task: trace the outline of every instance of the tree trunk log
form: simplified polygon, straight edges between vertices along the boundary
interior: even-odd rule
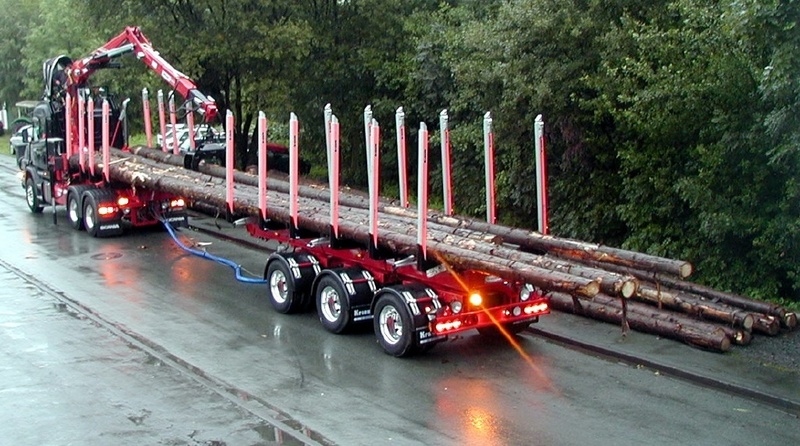
[[[723,328],[715,325],[694,321],[687,318],[681,322],[677,322],[678,317],[655,310],[648,314],[644,314],[637,311],[628,311],[626,319],[630,327],[637,331],[659,335],[667,338],[679,340],[698,347],[721,352],[729,351],[732,341]],[[623,313],[621,303],[617,302],[612,298],[599,294],[593,299],[586,299],[574,297],[563,293],[549,293],[551,306],[558,310],[580,315],[587,315],[593,318],[617,324],[623,324]]]
[[[755,318],[752,314],[732,307],[701,300],[701,298],[682,293],[677,293],[656,288],[646,284],[641,284],[636,295],[635,299],[653,304],[660,307],[661,305],[693,315],[701,319],[709,319],[735,325],[749,332],[753,327]]]
[[[768,316],[772,316],[778,321],[780,326],[791,330],[797,327],[797,319],[795,314],[787,311],[784,307],[773,303],[756,300],[736,294],[720,291],[710,287],[665,276],[661,274],[615,265],[604,265],[605,269],[621,274],[627,274],[665,289],[680,291],[698,295],[712,300],[717,301],[755,313],[760,313]],[[772,328],[765,331],[759,328],[758,330],[764,332],[773,332]],[[600,267],[599,263],[593,262],[593,266]],[[767,323],[768,327],[773,324]]]

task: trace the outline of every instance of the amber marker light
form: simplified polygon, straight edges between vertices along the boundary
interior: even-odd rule
[[[482,296],[478,293],[472,293],[469,297],[469,301],[472,306],[481,306],[483,301]]]

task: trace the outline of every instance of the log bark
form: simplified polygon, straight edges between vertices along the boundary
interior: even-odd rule
[[[759,313],[776,318],[780,326],[790,330],[796,328],[797,324],[796,315],[780,305],[768,302],[756,300],[741,295],[721,291],[702,285],[647,271],[615,265],[604,265],[605,269],[621,274],[630,275],[640,280],[666,289],[685,292],[698,295],[714,301],[717,301],[755,313]],[[758,329],[763,332],[770,332],[775,331],[771,328],[772,322],[761,327],[766,330]],[[592,265],[598,267],[601,265],[593,261]]]
[[[695,329],[701,331],[712,331],[720,329],[736,344],[741,345],[746,345],[750,343],[752,339],[752,335],[750,331],[741,327],[736,327],[729,325],[720,325],[706,321],[698,320],[692,317],[669,311],[664,311],[658,308],[654,309],[651,305],[640,302],[623,302],[610,296],[599,294],[590,299],[594,302],[615,307],[621,307],[623,303],[629,314],[634,313],[649,317],[653,317],[683,325],[684,326],[691,326]]]
[[[647,284],[642,284],[636,294],[635,299],[658,306],[663,306],[696,316],[701,319],[708,319],[733,325],[749,332],[753,327],[755,318],[751,313],[732,307],[703,300],[684,293],[678,293],[660,289]]]
[[[715,325],[699,323],[688,319],[679,323],[674,316],[668,316],[658,311],[651,311],[649,315],[629,310],[626,319],[630,327],[637,331],[655,334],[667,338],[678,340],[691,345],[720,352],[726,352],[730,350],[731,340],[723,328]],[[549,293],[551,307],[557,310],[590,317],[616,324],[623,324],[623,319],[621,303],[612,303],[613,298],[604,299],[602,294],[598,295],[593,299],[586,299],[574,297],[563,293]]]

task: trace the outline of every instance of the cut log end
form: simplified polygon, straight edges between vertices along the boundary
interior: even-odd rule
[[[723,338],[722,339],[718,346],[719,351],[724,352],[728,352],[730,349],[731,345],[731,341],[727,336]]]
[[[748,313],[741,317],[740,321],[740,325],[743,329],[747,331],[751,331],[752,330],[755,318],[752,314]]]
[[[774,336],[778,334],[780,330],[780,324],[779,320],[774,317],[766,315],[760,315],[755,318],[753,330],[772,336]]]
[[[686,278],[692,275],[694,271],[694,268],[692,264],[688,262],[684,262],[679,268],[679,273],[681,277],[682,278]]]
[[[639,285],[636,280],[630,279],[632,280],[625,280],[622,285],[620,289],[620,294],[625,298],[630,298],[634,296],[638,290]]]
[[[738,345],[747,345],[751,343],[752,337],[752,333],[742,330],[737,330],[733,338],[733,342]]]
[[[795,329],[797,325],[797,317],[795,313],[791,312],[785,314],[782,320],[782,325],[786,328],[790,329],[791,330]]]
[[[579,288],[578,292],[582,295],[589,297],[593,297],[597,295],[600,291],[600,285],[599,281],[595,280],[590,282]]]

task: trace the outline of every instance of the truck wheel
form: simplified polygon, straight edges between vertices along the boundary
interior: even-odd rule
[[[83,220],[80,205],[80,198],[74,193],[70,193],[68,197],[67,206],[67,213],[70,224],[75,230],[79,230],[83,229]]]
[[[414,326],[407,306],[400,297],[392,293],[384,293],[379,296],[375,306],[373,323],[375,333],[379,343],[386,352],[396,357],[408,356],[417,352],[414,337]]]
[[[83,213],[83,223],[88,234],[93,237],[97,237],[99,233],[98,206],[95,194],[89,193],[84,200]]]
[[[342,333],[350,326],[351,322],[350,306],[349,304],[348,295],[338,280],[331,276],[325,276],[320,279],[316,289],[316,304],[319,318],[324,328],[333,333]]]
[[[73,186],[68,189],[67,214],[71,226],[76,230],[81,230],[84,228],[81,201],[81,195],[87,188],[84,186]]]
[[[26,200],[29,207],[32,213],[41,213],[43,209],[33,179],[29,177],[26,181],[25,192],[26,190]]]
[[[296,295],[294,283],[290,272],[288,266],[279,260],[274,260],[269,263],[265,276],[268,283],[268,293],[269,299],[274,309],[280,313],[284,314],[297,312],[300,308],[302,303],[300,298]]]

